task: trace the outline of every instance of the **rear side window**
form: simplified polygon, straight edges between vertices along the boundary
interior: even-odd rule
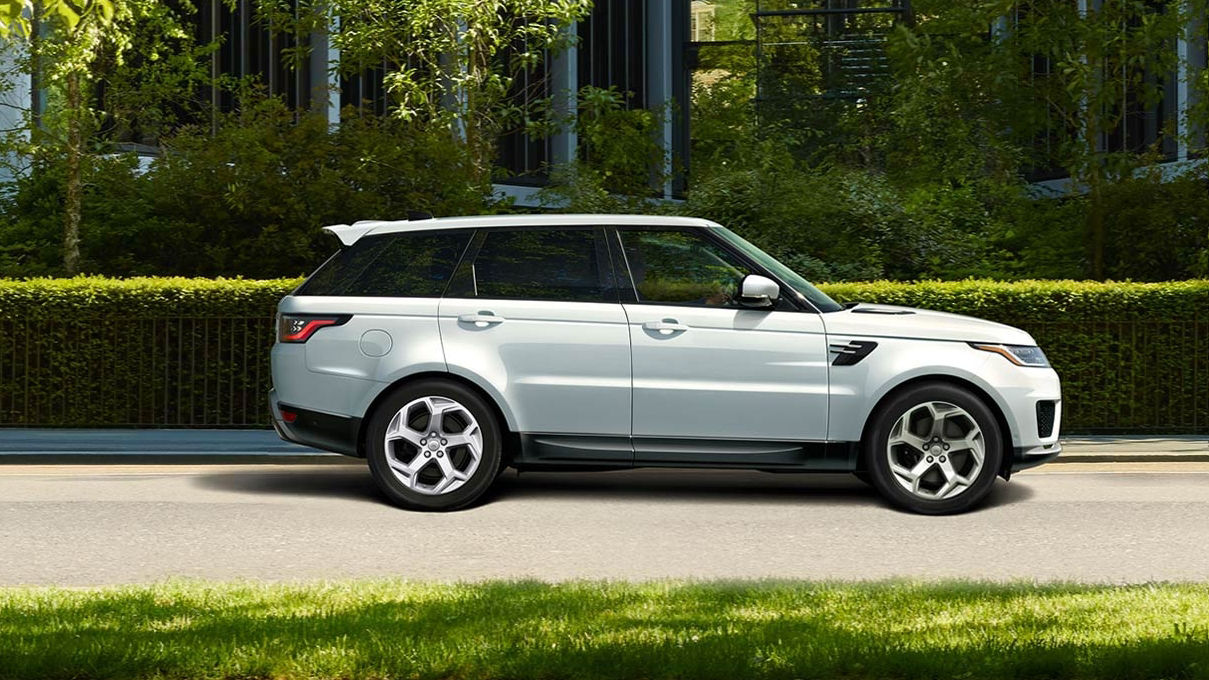
[[[397,233],[365,236],[340,251],[326,262],[296,291],[296,295],[387,297],[440,297],[471,235],[469,231]]]
[[[593,228],[555,228],[543,229],[492,230],[484,232],[474,257],[463,262],[448,295],[466,297],[593,302],[618,302],[617,290],[602,230]]]

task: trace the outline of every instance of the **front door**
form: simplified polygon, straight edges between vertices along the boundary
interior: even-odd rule
[[[633,371],[633,433],[637,463],[714,462],[720,464],[780,465],[802,463],[826,437],[828,398],[828,354],[822,321],[816,312],[796,310],[786,299],[770,310],[745,309],[736,303],[739,281],[753,270],[741,257],[700,229],[618,228],[617,233],[636,299],[624,304],[629,324]]]

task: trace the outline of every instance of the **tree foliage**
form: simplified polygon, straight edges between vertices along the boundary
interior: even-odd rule
[[[477,177],[487,179],[499,135],[523,123],[528,112],[518,76],[539,67],[545,53],[566,48],[575,37],[567,30],[571,23],[584,17],[592,5],[589,0],[330,0],[319,6],[334,29],[331,44],[341,50],[341,68],[352,73],[376,66],[384,69],[383,85],[390,98],[389,111],[403,120],[419,120],[448,127],[469,148]]]

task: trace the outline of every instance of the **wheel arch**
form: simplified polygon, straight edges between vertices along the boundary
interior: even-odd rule
[[[384,400],[400,388],[417,381],[427,379],[440,379],[460,385],[478,394],[492,410],[503,431],[505,458],[510,457],[515,450],[515,440],[520,440],[515,433],[515,427],[509,414],[501,405],[501,401],[487,389],[473,380],[464,376],[444,371],[422,371],[399,378],[378,393],[366,408],[357,433],[357,445],[358,455],[364,458],[366,454],[366,436],[371,416]]]
[[[937,373],[921,375],[910,378],[896,385],[885,393],[876,403],[866,416],[861,433],[861,449],[857,459],[857,470],[862,471],[867,470],[866,453],[866,444],[871,433],[875,418],[886,404],[903,392],[924,383],[942,382],[966,389],[982,400],[994,416],[999,427],[1003,450],[1003,458],[999,474],[1007,479],[1010,475],[1014,451],[1012,431],[1002,407],[986,389],[974,382],[958,376]]]

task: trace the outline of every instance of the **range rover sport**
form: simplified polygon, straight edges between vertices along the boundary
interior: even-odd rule
[[[286,440],[367,459],[374,479],[391,502],[415,510],[453,510],[475,502],[505,467],[546,470],[605,469],[657,466],[856,473],[897,507],[928,514],[963,512],[985,498],[996,479],[1057,456],[1061,405],[1059,379],[1029,333],[1008,326],[953,314],[873,304],[838,304],[789,268],[732,232],[704,219],[613,215],[541,215],[371,221],[326,227],[343,247],[279,305],[270,399],[276,430]]]

